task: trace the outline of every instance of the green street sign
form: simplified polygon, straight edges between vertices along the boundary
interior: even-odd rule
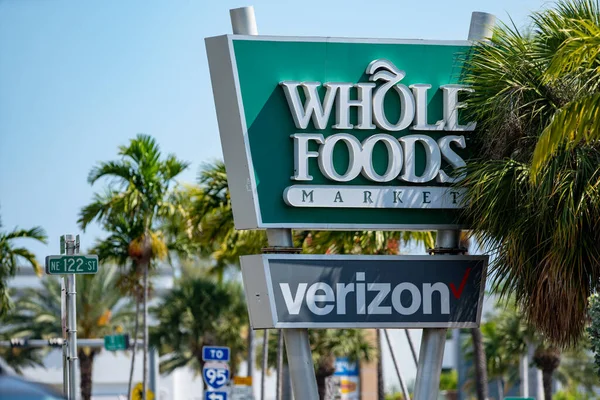
[[[464,190],[452,185],[465,177],[457,172],[469,161],[471,137],[476,124],[466,120],[460,111],[464,97],[472,90],[460,83],[462,62],[472,43],[464,41],[385,40],[249,36],[227,35],[205,39],[214,96],[235,221],[236,229],[284,228],[311,229],[455,229],[462,226],[458,219]]]
[[[535,400],[535,398],[533,397],[505,397],[504,400]]]
[[[128,345],[129,339],[129,335],[123,334],[117,335],[108,335],[104,337],[104,346],[106,350],[110,351],[125,350],[129,347]]]
[[[45,268],[47,274],[53,275],[76,274],[96,274],[98,271],[98,255],[54,255],[46,257]]]

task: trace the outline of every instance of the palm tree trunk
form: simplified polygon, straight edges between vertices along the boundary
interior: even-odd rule
[[[142,399],[145,400],[147,399],[148,384],[148,350],[149,346],[148,341],[148,282],[149,266],[147,262],[143,266],[143,288],[144,292],[143,301],[143,394]]]
[[[381,335],[380,330],[376,329],[377,353],[377,400],[384,400],[385,395],[384,388],[383,370],[382,361],[382,354]]]
[[[318,391],[319,398],[320,400],[324,400],[326,395],[326,376],[322,374],[317,373],[316,375],[316,379]]]
[[[487,400],[488,396],[488,384],[485,353],[483,347],[482,333],[478,327],[470,329],[472,337],[474,354],[475,374],[477,397],[478,400]]]
[[[268,368],[268,344],[269,330],[264,328],[263,335],[263,352],[262,356],[261,387],[261,400],[265,400],[266,375]]]
[[[248,347],[247,360],[247,376],[252,378],[254,370],[254,339],[255,335],[251,325],[249,322],[248,326],[247,347]]]
[[[139,297],[136,296],[136,301],[135,322],[133,336],[134,341],[134,345],[132,351],[132,357],[129,377],[128,386],[128,391],[127,400],[131,399],[131,395],[132,389],[134,369],[136,354],[137,346],[137,342],[139,327],[139,312],[140,304]]]
[[[278,332],[277,360],[277,369],[276,400],[284,400],[283,393],[283,357],[284,345],[283,334],[281,329],[279,329]]]
[[[542,370],[543,377],[544,399],[551,400],[552,398],[552,380],[553,370],[543,369],[545,370]]]
[[[86,354],[83,348],[80,348],[78,352],[79,363],[80,369],[80,388],[82,400],[90,400],[92,392],[92,381],[93,363],[95,355],[95,351],[90,349],[89,354]]]

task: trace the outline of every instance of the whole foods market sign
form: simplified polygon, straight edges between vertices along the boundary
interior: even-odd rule
[[[243,278],[252,325],[255,329],[268,328],[318,328],[351,327],[376,328],[386,327],[407,328],[448,327],[474,327],[479,325],[488,256],[388,256],[292,255],[270,254],[264,255],[241,256]]]
[[[445,41],[437,42],[235,36],[210,37],[206,42],[214,96],[237,228],[403,229],[453,228],[457,226],[457,212],[462,204],[462,190],[450,185],[465,178],[454,170],[465,166],[468,155],[469,133],[475,129],[475,121],[464,121],[460,114],[461,97],[471,89],[457,84],[461,68],[460,58],[468,51],[469,42]]]

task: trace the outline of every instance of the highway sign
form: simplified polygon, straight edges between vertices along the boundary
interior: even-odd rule
[[[206,363],[203,369],[203,377],[206,384],[209,388],[214,389],[218,389],[224,386],[229,382],[230,374],[229,368],[228,364],[224,363]]]
[[[98,271],[98,255],[55,255],[53,256],[47,256],[45,266],[46,273],[52,275],[75,274],[96,274]]]
[[[226,400],[228,399],[227,392],[219,391],[205,391],[205,400]]]
[[[202,361],[210,361],[229,362],[230,358],[230,350],[228,347],[212,346],[203,346],[203,350]]]

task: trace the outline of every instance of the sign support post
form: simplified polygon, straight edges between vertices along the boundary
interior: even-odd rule
[[[312,359],[307,329],[284,329],[283,332],[292,385],[293,394],[295,399],[318,399],[318,392]],[[244,7],[230,10],[233,34],[258,35],[257,26],[253,7]],[[267,229],[268,244],[273,247],[288,248],[293,247],[292,233],[291,229]]]
[[[290,373],[293,394],[295,399],[318,399],[318,391],[307,329],[282,329],[284,339]],[[292,229],[267,229],[267,236],[269,245],[274,247],[289,248],[293,248]]]
[[[414,396],[415,400],[434,400],[437,398],[445,345],[447,329],[423,329],[423,333],[417,371]],[[476,41],[491,37],[493,28],[495,23],[495,16],[484,12],[473,12],[472,14],[468,36],[468,40]],[[460,230],[438,230],[436,240],[436,250],[455,251],[459,249],[460,234]]]
[[[75,274],[67,274],[67,321],[68,343],[69,389],[69,398],[73,400],[77,400],[77,372],[78,368],[77,345],[76,303],[76,279]],[[79,236],[76,240],[73,235],[65,235],[66,255],[74,255],[79,253]]]
[[[434,400],[437,398],[445,345],[447,328],[425,328],[423,331],[419,356],[415,386],[414,397],[415,400]],[[434,252],[455,254],[459,250],[460,230],[438,230],[436,238],[436,247]]]

